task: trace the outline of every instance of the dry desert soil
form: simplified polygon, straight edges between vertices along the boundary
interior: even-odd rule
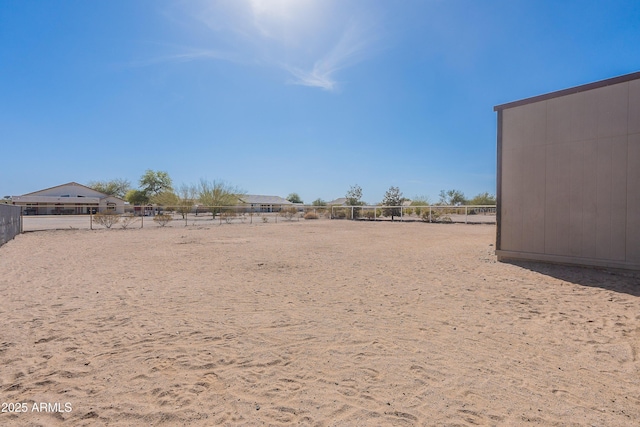
[[[386,223],[319,220],[256,224],[229,224],[189,227],[95,230],[65,230],[24,233],[0,248],[0,397],[3,405],[0,426],[211,426],[215,425],[280,426],[640,426],[640,279],[635,274],[534,263],[499,263],[494,256],[495,225]]]

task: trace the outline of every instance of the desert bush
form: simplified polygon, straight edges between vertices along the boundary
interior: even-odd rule
[[[405,207],[403,210],[403,215],[410,216],[414,213],[414,208],[409,207]]]
[[[137,221],[137,219],[134,215],[133,213],[126,213],[128,214],[123,214],[120,218],[120,225],[122,229],[126,229],[130,226]]]
[[[323,217],[328,218],[330,215],[330,210],[325,207],[316,207],[311,210],[306,211],[308,212],[312,212],[316,213],[319,217]]]
[[[369,220],[374,220],[376,217],[376,212],[373,210],[369,209],[362,211],[362,217]]]
[[[268,217],[263,216],[262,219],[263,223],[268,223],[269,219]]]
[[[447,215],[447,209],[437,209],[431,208],[431,216],[428,209],[423,209],[421,216],[421,219],[426,222],[437,223],[454,223],[451,217]]]
[[[308,212],[304,215],[304,219],[307,220],[319,219],[319,217],[317,213],[313,212]]]
[[[162,215],[157,215],[153,218],[154,222],[155,222],[162,227],[166,226],[167,224],[173,220],[172,216],[168,214],[160,214]]]
[[[290,221],[297,213],[297,208],[295,207],[288,207],[286,208],[282,208],[280,212],[279,211],[279,215]]]
[[[429,209],[424,207],[432,204],[427,196],[415,196],[412,201],[411,204],[414,208],[413,208],[415,213],[418,217],[422,217],[422,211],[427,210],[427,213]]]
[[[105,227],[109,229],[120,221],[120,216],[114,212],[101,212],[94,215],[93,219],[96,223]]]
[[[224,223],[230,224],[232,221],[236,216],[237,215],[233,212],[223,212],[219,215],[221,215],[221,218],[226,222]]]
[[[420,217],[423,221],[428,222],[437,222],[441,215],[440,211],[435,209],[431,209],[431,211],[427,208],[423,208],[421,212]]]

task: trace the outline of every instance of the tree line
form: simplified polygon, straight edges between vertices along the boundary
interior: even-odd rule
[[[235,205],[245,192],[237,187],[223,181],[208,181],[203,179],[197,184],[182,184],[174,189],[173,181],[167,171],[156,171],[149,169],[138,179],[138,188],[133,188],[130,181],[123,179],[115,179],[107,181],[90,181],[87,186],[105,194],[121,198],[134,205],[154,204],[178,207],[182,206],[191,208],[194,203],[200,203],[205,206],[216,207]],[[434,204],[452,206],[475,205],[496,205],[496,197],[486,191],[468,199],[461,190],[440,190],[438,201]],[[391,186],[386,192],[380,204],[384,206],[397,207],[408,201],[414,206],[425,206],[433,204],[428,196],[417,196],[412,199],[406,198],[397,186]],[[345,196],[345,204],[349,206],[362,206],[366,203],[362,201],[363,192],[361,187],[357,184],[350,187]],[[293,203],[304,204],[298,193],[290,193],[286,199]],[[327,202],[319,198],[312,202],[312,206],[326,206]],[[399,207],[394,211],[390,208],[390,216],[400,216]]]

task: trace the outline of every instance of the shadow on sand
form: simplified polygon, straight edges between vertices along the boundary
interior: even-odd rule
[[[588,287],[596,287],[620,293],[625,293],[636,297],[640,297],[640,272],[620,270],[603,269],[555,264],[531,261],[511,260],[504,260],[503,262],[523,268],[564,281]]]

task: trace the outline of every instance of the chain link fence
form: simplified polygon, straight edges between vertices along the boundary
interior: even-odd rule
[[[22,229],[21,216],[21,211],[20,207],[4,204],[0,204],[0,246],[13,239],[16,235],[20,233]]]

